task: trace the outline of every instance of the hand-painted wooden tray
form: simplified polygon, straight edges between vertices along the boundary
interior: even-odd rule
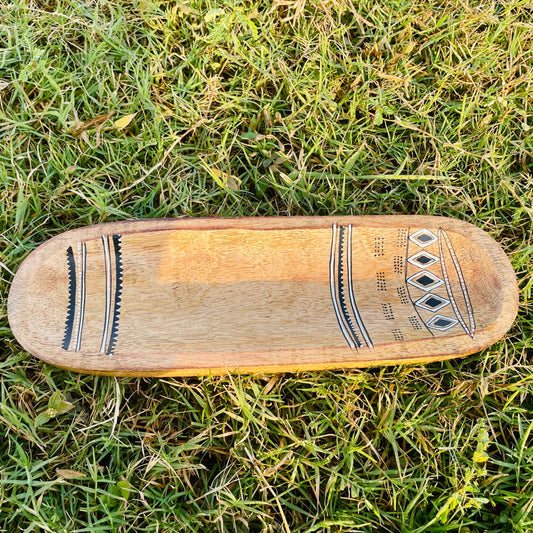
[[[477,352],[503,336],[516,316],[518,297],[516,278],[506,255],[490,236],[471,224],[447,218],[415,216],[366,216],[362,217],[309,217],[153,220],[108,223],[65,232],[42,245],[25,260],[14,279],[8,300],[8,314],[13,333],[25,349],[53,365],[81,372],[140,376],[187,375],[364,367],[369,365],[441,360]]]

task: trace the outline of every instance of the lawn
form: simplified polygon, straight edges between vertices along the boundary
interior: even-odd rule
[[[0,531],[55,532],[433,532],[533,532],[533,231],[533,4],[527,1],[369,0],[162,1],[0,0],[0,373]],[[457,217],[482,227],[501,243],[517,272],[521,294],[519,316],[506,337],[481,353],[449,362],[358,371],[195,378],[142,379],[82,376],[43,364],[20,348],[7,325],[7,295],[14,272],[30,251],[52,236],[87,224],[128,219],[191,216],[340,215],[423,214]]]

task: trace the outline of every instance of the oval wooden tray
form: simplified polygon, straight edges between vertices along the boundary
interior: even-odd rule
[[[465,355],[488,347],[506,333],[516,316],[519,295],[514,271],[502,249],[487,233],[472,225],[454,219],[419,216],[356,216],[352,217],[314,217],[148,220],[110,223],[77,229],[54,237],[31,253],[19,268],[9,293],[8,312],[11,329],[23,348],[45,361],[73,371],[118,375],[153,376],[220,374],[230,372],[269,372],[362,367],[373,365],[436,361]]]

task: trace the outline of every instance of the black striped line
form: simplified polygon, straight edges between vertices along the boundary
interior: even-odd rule
[[[80,258],[80,273],[79,296],[79,305],[77,311],[77,318],[76,333],[75,337],[76,339],[74,347],[75,351],[80,351],[84,320],[85,310],[86,288],[86,243],[82,243],[78,245]]]
[[[102,235],[101,237],[103,246],[104,258],[105,282],[105,309],[104,324],[100,349],[98,353],[105,354],[107,343],[111,309],[112,274],[111,269],[111,265],[109,243],[109,237]]]
[[[68,276],[69,279],[68,286],[68,301],[67,316],[65,324],[65,331],[62,346],[63,350],[68,350],[70,345],[74,321],[76,297],[76,268],[73,250],[69,245],[67,252]]]
[[[365,341],[369,348],[373,348],[373,344],[366,328],[358,310],[353,290],[352,271],[352,237],[353,227],[350,223],[348,227],[348,233],[347,248],[348,246],[347,261],[348,289],[350,302],[357,324]]]
[[[443,276],[448,295],[457,318],[465,331],[469,336],[473,338],[475,333],[476,328],[473,310],[464,277],[459,262],[447,233],[441,228],[439,228],[439,249]],[[443,253],[442,238],[444,238],[458,277],[468,316],[469,321],[469,325],[466,324],[464,319],[461,314],[452,291],[451,285],[445,262]]]
[[[112,239],[115,257],[115,288],[113,312],[113,320],[111,328],[111,332],[107,349],[105,353],[109,356],[113,355],[117,340],[119,323],[123,283],[123,269],[121,243],[121,235],[113,235]]]
[[[337,321],[343,335],[350,348],[354,348],[356,347],[347,330],[343,322],[341,312],[339,308],[335,279],[335,248],[337,229],[337,224],[332,224],[332,237],[329,268],[330,290],[333,305]]]
[[[355,345],[361,348],[362,344],[356,332],[347,308],[345,293],[344,272],[344,243],[345,227],[340,225],[339,232],[338,257],[338,277],[337,282],[338,288],[339,302],[343,318],[348,328],[349,333]]]

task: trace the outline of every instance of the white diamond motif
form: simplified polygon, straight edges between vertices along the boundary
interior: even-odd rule
[[[445,282],[439,278],[431,272],[423,270],[408,278],[407,281],[410,284],[418,288],[427,292],[432,290],[438,287]]]
[[[423,250],[408,258],[408,262],[416,266],[423,268],[431,266],[438,262],[440,259],[432,254]]]
[[[421,247],[425,247],[437,241],[437,237],[428,229],[421,229],[409,236],[409,239],[416,244]]]
[[[440,296],[429,293],[415,302],[415,305],[423,309],[430,311],[435,312],[450,304],[449,300],[445,299]]]
[[[455,319],[441,315],[435,315],[426,325],[431,328],[436,330],[445,331],[449,329],[459,323],[459,321]]]

